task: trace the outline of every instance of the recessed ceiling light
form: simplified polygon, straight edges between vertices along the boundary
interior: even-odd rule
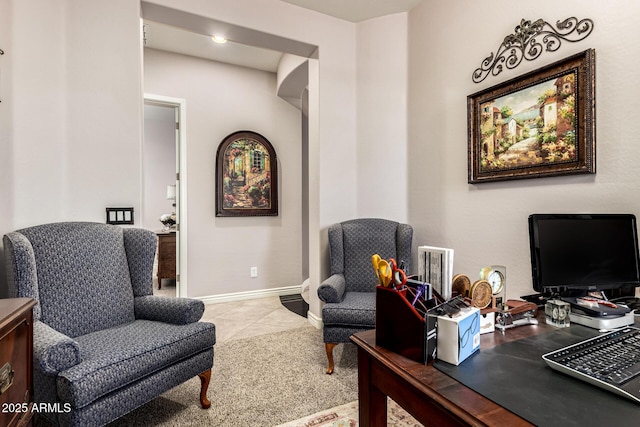
[[[211,37],[214,42],[219,44],[223,44],[227,42],[227,40],[225,37],[218,35],[214,35]]]

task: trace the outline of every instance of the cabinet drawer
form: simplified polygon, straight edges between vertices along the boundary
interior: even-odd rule
[[[171,257],[171,256],[175,257],[176,253],[176,252],[175,241],[172,245],[166,244],[162,244],[159,249],[159,256],[163,258],[166,257]]]
[[[159,268],[164,273],[166,273],[161,277],[168,277],[166,274],[171,274],[171,273],[175,274],[176,268],[176,262],[175,258],[171,260],[164,260],[164,261],[160,263]]]
[[[10,379],[4,378],[4,381],[0,381],[0,390],[5,389],[0,396],[0,408],[5,409],[0,412],[0,426],[15,426],[22,419],[29,418],[31,414],[25,413],[25,409],[32,399],[31,385],[32,381],[32,321],[31,304],[21,308],[21,312],[9,318],[1,319],[0,338],[0,371],[4,366],[10,373]]]
[[[159,237],[159,244],[161,245],[166,244],[175,246],[176,240],[176,233],[170,233],[166,234],[161,234],[157,237]]]
[[[158,233],[158,270],[157,274],[158,280],[165,279],[176,279],[176,233]]]

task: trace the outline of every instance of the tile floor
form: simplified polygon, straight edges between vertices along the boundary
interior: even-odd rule
[[[204,305],[205,311],[202,318],[203,321],[210,321],[216,325],[216,339],[217,343],[298,328],[307,326],[311,326],[307,319],[290,311],[282,305],[278,296]],[[156,282],[154,284],[154,294],[175,296],[175,285],[165,280],[162,285],[162,289],[158,290]]]

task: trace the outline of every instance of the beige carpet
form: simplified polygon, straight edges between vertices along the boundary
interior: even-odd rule
[[[199,390],[199,379],[194,378],[162,395],[142,407],[111,424],[113,426],[255,426],[264,427],[277,425],[357,400],[357,361],[355,345],[339,345],[334,351],[336,366],[333,376],[324,374],[326,359],[321,332],[311,326],[289,331],[236,340],[216,345],[213,371],[208,396],[213,406],[208,410],[201,409],[198,402]]]
[[[326,361],[322,332],[309,325],[298,329],[225,342],[215,346],[214,366],[208,396],[212,403],[211,409],[203,410],[199,404],[200,380],[196,377],[171,390],[112,423],[109,427],[136,426],[182,426],[266,427],[284,425],[288,427],[297,426],[356,426],[358,417],[357,394],[357,357],[355,345],[350,344],[337,346],[333,352],[336,364],[334,375],[325,375]],[[393,402],[389,401],[389,426],[420,426],[411,417]],[[48,423],[37,417],[35,427],[49,427]]]

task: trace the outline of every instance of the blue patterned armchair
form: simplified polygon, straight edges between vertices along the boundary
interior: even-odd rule
[[[322,309],[323,333],[328,362],[327,375],[334,371],[333,349],[339,343],[349,342],[349,337],[354,333],[375,328],[375,289],[378,281],[372,266],[371,259],[372,255],[377,253],[384,259],[392,258],[405,261],[406,271],[410,273],[411,250],[413,231],[412,226],[383,219],[367,218],[351,220],[332,225],[328,230],[331,267],[331,276],[324,281],[318,289],[319,299],[325,303]]]
[[[200,403],[205,409],[211,405],[206,395],[213,364],[213,347],[215,343],[215,325],[199,321],[205,308],[201,300],[153,296],[152,273],[156,247],[156,236],[152,231],[88,222],[69,222],[35,226],[6,234],[3,239],[10,296],[34,298],[37,302],[34,311],[34,398],[36,403],[46,403],[60,411],[43,413],[54,424],[80,426],[102,426],[114,420],[196,375],[201,379]]]

